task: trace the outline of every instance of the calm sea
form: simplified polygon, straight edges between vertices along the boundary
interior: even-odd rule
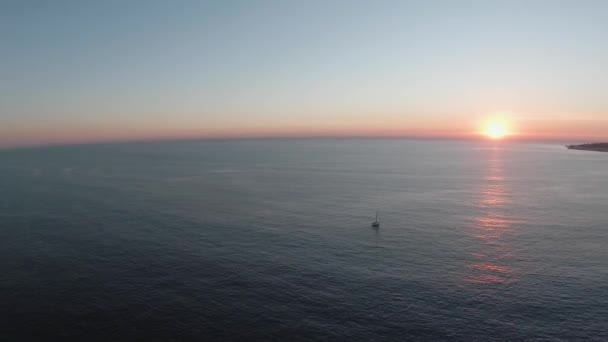
[[[608,153],[571,151],[558,144],[540,144],[440,141],[342,139],[338,140],[276,140],[121,144],[0,151],[0,338],[4,341],[79,339],[83,341],[156,340],[403,341],[608,341]],[[380,230],[369,227],[377,210],[380,216]]]

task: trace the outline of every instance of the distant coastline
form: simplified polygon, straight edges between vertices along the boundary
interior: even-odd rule
[[[565,146],[569,149],[582,150],[591,151],[608,152],[608,143],[588,143],[590,144],[570,145]]]

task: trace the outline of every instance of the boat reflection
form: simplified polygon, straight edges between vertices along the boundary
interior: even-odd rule
[[[508,179],[504,176],[503,153],[501,149],[492,149],[487,160],[486,174],[483,179],[477,203],[480,215],[474,219],[470,233],[474,238],[481,242],[470,255],[472,261],[469,265],[469,272],[466,281],[475,284],[501,284],[515,281],[515,273],[510,261],[512,258],[511,249],[508,242],[509,235],[513,233],[513,225],[515,221],[508,212],[511,202],[511,196],[508,186]]]

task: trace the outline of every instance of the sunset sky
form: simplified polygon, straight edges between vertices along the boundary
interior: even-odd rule
[[[486,122],[495,118],[505,121],[512,137],[583,140],[608,139],[608,1],[175,1],[10,1],[0,1],[0,146],[166,138],[269,136],[421,136],[466,137],[479,134]]]

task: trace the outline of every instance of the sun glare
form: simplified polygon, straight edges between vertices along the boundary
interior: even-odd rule
[[[502,120],[489,120],[483,129],[483,134],[488,138],[497,140],[506,137],[509,133],[508,125]]]
[[[506,134],[506,130],[504,126],[500,124],[496,123],[494,123],[487,127],[485,132],[487,136],[493,139],[498,139],[503,138]]]

